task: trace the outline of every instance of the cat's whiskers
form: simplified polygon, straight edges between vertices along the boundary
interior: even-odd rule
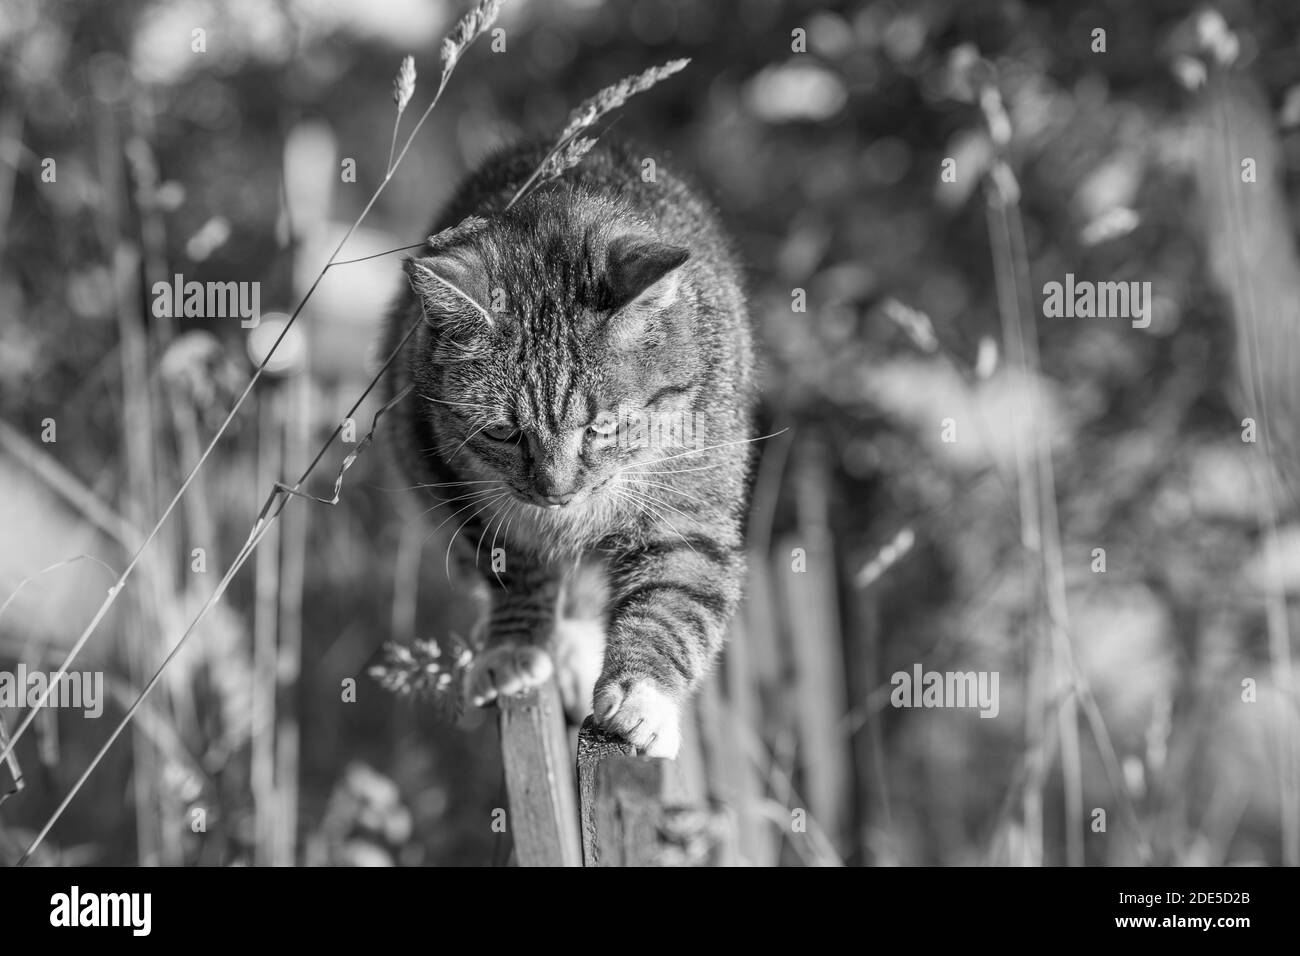
[[[690,520],[694,520],[693,516],[682,511],[653,492],[648,492],[638,489],[627,489],[634,491],[653,503],[669,509],[683,518]],[[632,480],[632,484],[649,484],[649,483]]]
[[[623,480],[639,486],[649,487],[662,489],[674,493],[708,508],[708,502],[683,490],[667,484],[643,480],[641,478],[632,476],[624,476]]]
[[[695,550],[688,540],[682,535],[678,529],[661,514],[650,506],[646,504],[644,498],[640,496],[634,497],[629,488],[618,492],[620,499],[630,504],[640,513],[657,522],[661,522],[674,533],[693,551]]]
[[[504,540],[509,540],[510,529],[515,519],[523,510],[521,502],[516,497],[512,502],[513,509],[507,522],[503,534]]]
[[[455,541],[461,530],[485,510],[509,495],[509,490],[490,499],[458,526],[451,536],[446,553],[445,562],[445,570],[448,583],[451,584],[450,573],[450,554]]]
[[[427,488],[432,489],[480,483],[492,483],[487,481],[478,482],[470,481],[450,481],[452,482],[430,483],[420,483],[406,486],[388,487],[380,485],[376,486],[377,490],[384,492],[403,493],[425,489]]]
[[[429,533],[423,541],[426,542],[437,533],[437,531],[455,517],[464,511],[480,502],[483,496],[491,494],[492,489],[471,493],[476,497],[455,511],[441,522]],[[432,507],[429,511],[435,510]]]
[[[645,462],[636,462],[618,470],[617,474],[633,468],[643,468],[656,464],[698,454],[717,449],[766,440],[778,436],[788,430],[788,428],[767,435],[751,438],[742,439],[719,443]]]
[[[502,520],[498,521],[496,530],[494,531],[490,547],[490,553],[495,551],[497,536],[501,531],[507,517],[511,522],[520,504],[518,498],[512,498],[508,503],[507,507],[502,513]],[[493,573],[497,580],[498,584],[501,584],[500,574],[494,568]],[[508,523],[507,526],[506,536],[502,541],[508,541]]]
[[[696,550],[687,539],[668,519],[652,505],[656,504],[671,508],[659,499],[652,498],[644,493],[625,487],[620,490],[624,494],[633,496],[640,500],[642,510],[652,515],[680,538],[692,551]]]
[[[616,500],[630,505],[640,513],[650,517],[649,512],[637,501],[620,490],[614,489],[612,492]]]
[[[469,501],[473,504],[472,499],[485,497],[494,493],[500,489],[496,488],[490,488],[488,489],[481,489],[447,499],[439,499],[434,505],[422,512],[422,515],[426,515],[442,506],[449,505],[459,501]]]
[[[451,461],[464,448],[467,443],[490,425],[491,421],[486,421],[473,431],[469,433],[466,437],[451,454],[445,457],[445,461]]]
[[[681,469],[663,470],[656,470],[651,472],[641,473],[655,476],[666,475],[684,474],[709,470],[727,466],[730,462],[720,461],[694,467]],[[640,463],[637,464],[629,467],[639,467]],[[632,474],[639,474],[635,472]]]
[[[421,483],[397,490],[409,491],[428,488],[428,489],[476,484],[496,484],[498,480],[466,480],[464,481],[456,481],[436,483]]]
[[[477,566],[481,551],[482,543],[487,533],[495,522],[499,531],[500,525],[504,519],[505,515],[509,513],[510,507],[513,503],[513,500],[507,502],[506,508],[497,510],[488,520],[484,525],[483,529],[475,549],[475,563]],[[494,550],[495,546],[495,534],[494,534],[490,551]]]

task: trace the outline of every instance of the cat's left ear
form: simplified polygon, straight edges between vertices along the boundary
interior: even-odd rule
[[[689,250],[683,247],[648,238],[623,236],[612,239],[607,248],[604,287],[607,308],[616,311],[634,303],[641,309],[653,311],[670,306],[679,296],[681,275],[676,271],[689,257]]]
[[[481,259],[473,250],[457,248],[427,257],[409,258],[402,263],[412,286],[424,303],[426,315],[440,318],[443,323],[460,324],[467,320],[470,327],[476,326],[480,320],[490,327],[494,322],[488,308],[489,303],[487,278]]]

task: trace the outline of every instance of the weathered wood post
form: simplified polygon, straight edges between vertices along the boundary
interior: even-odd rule
[[[583,866],[616,865],[601,859],[600,835],[597,814],[599,803],[597,791],[597,770],[608,760],[621,758],[634,760],[635,748],[627,742],[604,733],[594,726],[594,718],[588,716],[580,729],[577,759],[577,777]],[[613,855],[615,851],[607,847],[607,856]]]
[[[582,846],[579,833],[572,760],[559,693],[553,680],[538,689],[516,697],[503,698],[500,704],[500,734],[509,806],[509,822],[519,866],[582,866]]]
[[[585,866],[691,866],[728,865],[735,859],[731,817],[687,796],[690,783],[672,760],[635,756],[632,746],[599,730],[588,716],[578,737],[578,783],[583,859]]]

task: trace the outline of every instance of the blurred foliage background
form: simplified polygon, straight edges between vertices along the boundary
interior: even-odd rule
[[[757,594],[744,615],[758,788],[775,824],[764,862],[934,863],[1296,863],[1296,701],[1287,627],[1300,580],[1300,529],[1286,485],[1293,363],[1295,189],[1300,171],[1300,8],[1286,2],[1124,3],[510,0],[503,11],[504,52],[480,40],[342,256],[351,260],[419,242],[460,177],[491,149],[524,134],[554,135],[577,103],[622,76],[685,55],[690,68],[625,106],[612,127],[700,182],[721,209],[745,260],[765,357],[765,420],[790,430],[764,444],[754,524]],[[147,303],[155,280],[260,281],[263,312],[290,313],[384,177],[397,63],[410,52],[421,74],[406,129],[433,92],[439,40],[465,9],[442,0],[177,2],[8,0],[0,11],[0,585],[0,667],[57,667],[116,575],[82,555],[120,571],[218,427],[254,368],[238,320],[154,319]],[[429,704],[389,694],[366,674],[385,642],[470,634],[476,610],[376,447],[348,472],[338,506],[292,501],[274,539],[238,578],[37,854],[48,863],[482,864],[506,858],[490,812],[504,803],[493,720],[477,713],[452,726]],[[0,807],[0,859],[15,860],[80,773],[241,547],[274,479],[295,477],[370,380],[378,324],[402,281],[397,253],[332,268],[303,311],[295,370],[261,383],[76,666],[108,673],[106,719],[43,715],[15,751],[25,787]],[[1000,716],[889,707],[890,674],[912,667],[1001,672]],[[1043,282],[1077,277],[1153,283],[1153,323],[1035,318]],[[1050,447],[1059,542],[1026,543],[1022,456],[1041,439]],[[1011,361],[998,281],[1017,280],[1042,370]],[[1272,388],[1277,496],[1264,492],[1268,447],[1242,442],[1242,417],[1262,415],[1252,380]],[[815,846],[780,822],[801,805],[821,824]],[[1260,158],[1259,182],[1233,206],[1240,156]],[[1011,260],[997,259],[998,229],[1010,221],[1024,238]],[[335,446],[312,480],[325,497],[344,451]],[[1240,340],[1258,332],[1261,364],[1243,369]],[[810,582],[791,583],[793,548],[808,553]],[[57,421],[57,442],[40,441],[44,419]],[[1257,703],[1243,703],[1243,679],[1257,681]]]

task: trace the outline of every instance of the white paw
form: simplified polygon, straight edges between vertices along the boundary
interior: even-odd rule
[[[544,683],[553,673],[551,657],[541,647],[504,645],[488,649],[476,656],[467,676],[467,695],[475,706],[485,706],[500,696],[511,696],[521,694]]]
[[[604,728],[617,734],[633,744],[645,756],[675,758],[680,747],[681,739],[678,703],[647,678],[635,681],[626,691],[615,683],[608,684],[598,689],[595,695],[594,712],[597,722]]]
[[[591,710],[595,685],[603,665],[604,649],[604,629],[600,621],[571,619],[559,619],[554,630],[554,648],[557,682],[565,710],[576,723],[580,723]]]

